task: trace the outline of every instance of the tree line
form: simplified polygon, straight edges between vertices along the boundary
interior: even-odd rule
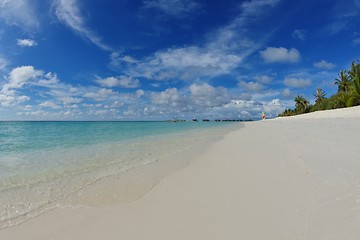
[[[294,99],[295,105],[295,109],[287,109],[282,113],[278,116],[290,116],[295,115],[322,110],[328,110],[332,109],[350,107],[360,105],[360,62],[358,59],[357,62],[353,61],[350,70],[341,70],[334,82],[337,87],[337,93],[336,93],[328,98],[327,99],[326,94],[321,88],[317,88],[315,93],[312,95],[316,98],[314,106],[307,99],[300,95],[299,95]]]

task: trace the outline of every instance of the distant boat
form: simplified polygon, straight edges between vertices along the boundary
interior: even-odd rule
[[[194,122],[198,122],[198,119],[194,118],[191,120]]]

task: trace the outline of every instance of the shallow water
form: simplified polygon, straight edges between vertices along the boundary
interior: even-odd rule
[[[72,207],[111,204],[135,199],[143,194],[157,182],[166,173],[184,165],[195,152],[220,138],[226,133],[239,126],[238,124],[218,123],[185,123],[155,122],[0,122],[0,228],[11,226],[27,220],[51,209],[70,206]]]

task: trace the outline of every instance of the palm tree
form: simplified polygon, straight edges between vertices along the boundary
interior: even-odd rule
[[[349,76],[351,83],[350,93],[351,95],[351,100],[352,106],[359,105],[360,105],[360,63],[358,59],[358,64],[357,62],[356,64],[354,60],[351,64],[351,67],[349,72]]]
[[[295,100],[295,105],[296,111],[300,113],[304,113],[308,107],[309,103],[303,96],[298,95],[295,99],[294,102]]]
[[[353,81],[355,78],[360,77],[360,64],[356,64],[354,60],[351,65],[351,70],[350,68],[349,75],[350,81]]]
[[[354,79],[353,84],[353,88],[356,94],[360,96],[360,76],[358,76]]]
[[[349,76],[345,71],[341,70],[339,74],[339,77],[335,79],[335,84],[338,85],[338,92],[348,92],[350,89],[351,81],[349,80]]]
[[[316,97],[316,98],[315,102],[317,103],[321,103],[325,98],[326,94],[325,93],[321,88],[317,88],[316,91],[316,93],[312,95]]]
[[[353,104],[355,105],[359,105],[360,103],[360,73],[358,76],[357,74],[353,80],[352,84],[352,88]]]

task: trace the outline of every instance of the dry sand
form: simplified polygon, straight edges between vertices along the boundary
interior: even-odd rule
[[[166,177],[143,197],[135,201],[115,206],[72,209],[60,209],[44,214],[21,225],[0,231],[0,239],[8,240],[15,239],[45,240],[56,239],[128,239],[154,240],[165,239],[224,240],[237,239],[258,240],[262,239],[273,240],[310,240],[341,240],[360,239],[360,150],[359,145],[360,123],[360,107],[320,112],[295,117],[246,123],[245,127],[231,133],[188,166]]]

